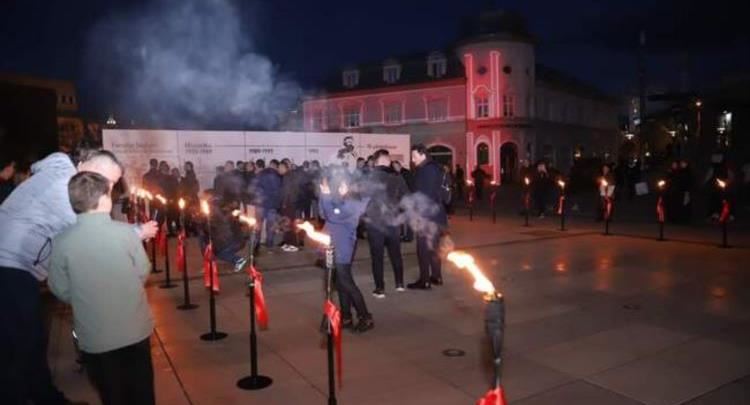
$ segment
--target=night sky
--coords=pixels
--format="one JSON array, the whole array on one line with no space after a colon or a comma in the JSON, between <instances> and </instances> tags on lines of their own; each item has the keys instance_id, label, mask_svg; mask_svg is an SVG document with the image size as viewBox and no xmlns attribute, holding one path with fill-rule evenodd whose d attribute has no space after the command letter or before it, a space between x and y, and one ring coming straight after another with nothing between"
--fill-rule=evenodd
<instances>
[{"instance_id":1,"label":"night sky","mask_svg":"<svg viewBox=\"0 0 750 405\"><path fill-rule=\"evenodd\" d=\"M615 95L623 95L634 90L636 81L635 58L639 30L645 29L647 34L648 76L652 88L680 90L682 71L689 71L690 87L699 89L716 85L721 77L750 71L750 24L742 20L746 16L736 7L743 2L678 0L654 1L527 0L523 1L495 1L496 5L521 12L527 19L531 32L538 38L537 61L585 80ZM307 0L241 1L235 2L244 34L251 38L253 51L267 56L282 73L297 82L305 91L313 89L325 78L345 64L384 59L389 56L444 47L456 40L462 17L475 15L490 2L483 0L399 0L361 1L343 0L311 1ZM121 13L136 13L148 3L166 0L26 0L20 1L4 0L0 6L0 71L28 74L75 80L78 86L84 115L102 115L102 100L118 96L99 84L93 84L85 55L91 44L92 27L104 20L116 18ZM96 44L106 44L106 38L97 38Z\"/></svg>"}]
</instances>

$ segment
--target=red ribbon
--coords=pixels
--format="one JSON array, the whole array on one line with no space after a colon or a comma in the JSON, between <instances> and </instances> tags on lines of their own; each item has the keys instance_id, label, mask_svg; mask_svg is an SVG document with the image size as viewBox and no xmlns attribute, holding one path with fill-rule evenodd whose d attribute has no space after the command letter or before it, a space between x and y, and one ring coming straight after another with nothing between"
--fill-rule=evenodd
<instances>
[{"instance_id":1,"label":"red ribbon","mask_svg":"<svg viewBox=\"0 0 750 405\"><path fill-rule=\"evenodd\" d=\"M559 215L563 215L564 209L565 196L564 195L560 195L559 197L557 213Z\"/></svg>"},{"instance_id":2,"label":"red ribbon","mask_svg":"<svg viewBox=\"0 0 750 405\"><path fill-rule=\"evenodd\" d=\"M164 222L157 232L157 243L158 251L161 256L166 257L167 253L167 237L166 222Z\"/></svg>"},{"instance_id":3,"label":"red ribbon","mask_svg":"<svg viewBox=\"0 0 750 405\"><path fill-rule=\"evenodd\" d=\"M524 208L528 211L530 208L530 193L527 191L524 195L524 201L523 199L524 204Z\"/></svg>"},{"instance_id":4,"label":"red ribbon","mask_svg":"<svg viewBox=\"0 0 750 405\"><path fill-rule=\"evenodd\" d=\"M258 325L262 329L268 329L268 319L269 319L262 286L263 282L263 275L253 266L249 266L247 272L249 277L254 280L254 298L255 308L254 308Z\"/></svg>"},{"instance_id":5,"label":"red ribbon","mask_svg":"<svg viewBox=\"0 0 750 405\"><path fill-rule=\"evenodd\" d=\"M495 189L490 195L490 201L493 206L496 198L497 191Z\"/></svg>"},{"instance_id":6,"label":"red ribbon","mask_svg":"<svg viewBox=\"0 0 750 405\"><path fill-rule=\"evenodd\" d=\"M506 401L503 388L499 387L494 389L489 390L485 395L485 396L478 400L476 405L505 405Z\"/></svg>"},{"instance_id":7,"label":"red ribbon","mask_svg":"<svg viewBox=\"0 0 750 405\"><path fill-rule=\"evenodd\" d=\"M330 324L331 332L333 336L336 349L337 365L337 375L339 382L339 387L342 387L342 347L341 340L342 342L341 325L341 314L338 308L330 300L326 300L324 304L324 316L326 316Z\"/></svg>"},{"instance_id":8,"label":"red ribbon","mask_svg":"<svg viewBox=\"0 0 750 405\"><path fill-rule=\"evenodd\" d=\"M605 219L608 220L611 218L612 210L612 198L607 196L605 196Z\"/></svg>"},{"instance_id":9,"label":"red ribbon","mask_svg":"<svg viewBox=\"0 0 750 405\"><path fill-rule=\"evenodd\" d=\"M206 288L211 288L211 281L213 276L213 292L219 292L219 284L218 269L217 264L214 257L212 244L210 242L204 251L203 266L204 284Z\"/></svg>"},{"instance_id":10,"label":"red ribbon","mask_svg":"<svg viewBox=\"0 0 750 405\"><path fill-rule=\"evenodd\" d=\"M178 236L177 242L176 255L176 262L179 273L185 271L185 245L184 247L185 241L185 232L181 231Z\"/></svg>"},{"instance_id":11,"label":"red ribbon","mask_svg":"<svg viewBox=\"0 0 750 405\"><path fill-rule=\"evenodd\" d=\"M657 215L657 219L659 223L664 223L665 221L665 214L663 201L663 197L659 195L657 202L656 211Z\"/></svg>"},{"instance_id":12,"label":"red ribbon","mask_svg":"<svg viewBox=\"0 0 750 405\"><path fill-rule=\"evenodd\" d=\"M474 201L475 196L474 195L474 190L472 189L470 189L468 195L468 201L469 205L472 205Z\"/></svg>"},{"instance_id":13,"label":"red ribbon","mask_svg":"<svg viewBox=\"0 0 750 405\"><path fill-rule=\"evenodd\" d=\"M721 224L722 223L726 223L729 219L730 215L730 205L728 201L729 200L724 199L722 202L722 208L719 220Z\"/></svg>"}]
</instances>

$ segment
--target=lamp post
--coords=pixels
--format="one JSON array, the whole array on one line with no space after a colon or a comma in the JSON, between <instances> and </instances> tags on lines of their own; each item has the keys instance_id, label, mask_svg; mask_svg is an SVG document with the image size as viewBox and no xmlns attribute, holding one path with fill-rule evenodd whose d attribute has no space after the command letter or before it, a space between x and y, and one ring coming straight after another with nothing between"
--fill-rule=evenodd
<instances>
[{"instance_id":1,"label":"lamp post","mask_svg":"<svg viewBox=\"0 0 750 405\"><path fill-rule=\"evenodd\" d=\"M215 301L215 277L219 277L215 273L215 263L213 255L212 239L210 217L210 208L207 200L201 200L201 210L206 216L207 225L208 245L204 254L204 272L208 272L209 286L209 305L210 327L210 331L200 336L201 340L208 341L214 341L223 339L227 337L226 333L217 331L216 326ZM208 259L208 266L205 265Z\"/></svg>"},{"instance_id":2,"label":"lamp post","mask_svg":"<svg viewBox=\"0 0 750 405\"><path fill-rule=\"evenodd\" d=\"M664 201L664 191L666 184L666 180L659 180L657 183L658 195L656 209L657 218L658 226L658 241L664 241L665 212Z\"/></svg>"},{"instance_id":3,"label":"lamp post","mask_svg":"<svg viewBox=\"0 0 750 405\"><path fill-rule=\"evenodd\" d=\"M524 198L523 200L525 220L524 225L525 227L529 227L530 203L530 180L528 176L524 176Z\"/></svg>"},{"instance_id":4,"label":"lamp post","mask_svg":"<svg viewBox=\"0 0 750 405\"><path fill-rule=\"evenodd\" d=\"M159 227L158 241L160 250L163 250L164 257L165 275L165 281L158 287L164 289L169 289L177 286L171 282L171 278L169 254L169 239L167 233L167 218L166 214L168 209L166 198L157 194L156 199L161 203L164 214L164 220Z\"/></svg>"},{"instance_id":5,"label":"lamp post","mask_svg":"<svg viewBox=\"0 0 750 405\"><path fill-rule=\"evenodd\" d=\"M447 255L447 259L459 268L467 270L472 276L474 280L473 288L482 293L482 297L485 304L485 322L486 330L493 352L493 369L494 375L493 382L489 390L477 404L505 405L505 398L502 386L502 350L504 338L505 305L503 295L495 290L494 286L479 269L471 255L460 251L453 251Z\"/></svg>"},{"instance_id":6,"label":"lamp post","mask_svg":"<svg viewBox=\"0 0 750 405\"><path fill-rule=\"evenodd\" d=\"M265 299L260 292L260 297L256 297L259 291L262 291L262 277L259 272L255 269L254 260L254 250L255 228L257 221L253 218L242 215L239 210L235 210L233 214L241 222L247 224L250 228L250 241L247 265L248 271L248 282L250 310L250 348L251 374L238 380L236 384L238 388L245 390L258 390L263 389L271 385L273 381L270 377L259 374L258 369L257 339L256 328L256 311L258 311L258 305L262 305L262 310L265 314Z\"/></svg>"},{"instance_id":7,"label":"lamp post","mask_svg":"<svg viewBox=\"0 0 750 405\"><path fill-rule=\"evenodd\" d=\"M565 202L566 198L565 191L566 183L560 178L557 183L560 189L560 194L558 204L558 213L560 216L560 231L566 231L565 222L566 217L565 212Z\"/></svg>"},{"instance_id":8,"label":"lamp post","mask_svg":"<svg viewBox=\"0 0 750 405\"><path fill-rule=\"evenodd\" d=\"M341 378L341 366L342 362L341 353L341 330L340 313L337 318L338 311L331 300L332 292L332 277L335 265L334 262L334 248L329 235L316 231L310 222L305 222L296 226L305 232L309 238L325 247L326 277L325 289L324 320L326 331L327 364L328 366L328 382L329 388L328 405L337 405L335 389L335 371L337 368L339 375L339 381ZM334 342L338 356L338 368L335 367L334 360Z\"/></svg>"},{"instance_id":9,"label":"lamp post","mask_svg":"<svg viewBox=\"0 0 750 405\"><path fill-rule=\"evenodd\" d=\"M181 310L192 310L199 306L195 304L192 304L190 300L189 281L186 259L185 241L186 241L185 213L184 211L186 204L184 199L180 198L178 202L179 211L180 231L178 238L178 246L177 251L178 259L177 263L178 267L178 271L182 271L183 293L183 304L179 305L177 308Z\"/></svg>"}]
</instances>

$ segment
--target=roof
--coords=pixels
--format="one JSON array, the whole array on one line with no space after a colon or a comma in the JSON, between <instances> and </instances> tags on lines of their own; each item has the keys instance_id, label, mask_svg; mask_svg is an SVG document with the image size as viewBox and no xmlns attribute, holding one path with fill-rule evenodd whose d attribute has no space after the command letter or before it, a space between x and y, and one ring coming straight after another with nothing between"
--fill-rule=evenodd
<instances>
[{"instance_id":1,"label":"roof","mask_svg":"<svg viewBox=\"0 0 750 405\"><path fill-rule=\"evenodd\" d=\"M609 95L594 86L584 82L565 72L539 64L536 64L536 80L537 84L541 84L552 88L570 92L580 95L595 99L612 102L619 102L616 98Z\"/></svg>"}]
</instances>

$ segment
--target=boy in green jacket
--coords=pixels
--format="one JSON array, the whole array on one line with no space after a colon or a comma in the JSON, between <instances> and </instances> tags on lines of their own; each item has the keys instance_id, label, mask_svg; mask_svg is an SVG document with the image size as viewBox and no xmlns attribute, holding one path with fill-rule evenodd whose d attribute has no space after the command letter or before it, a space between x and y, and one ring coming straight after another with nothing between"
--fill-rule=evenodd
<instances>
[{"instance_id":1,"label":"boy in green jacket","mask_svg":"<svg viewBox=\"0 0 750 405\"><path fill-rule=\"evenodd\" d=\"M104 405L117 404L154 404L153 372L149 340L154 326L144 288L149 269L149 262L139 238L130 225L111 220L110 213L112 205L109 180L99 174L92 172L81 172L71 178L68 188L71 205L77 216L78 221L53 239L48 282L51 291L61 300L72 305L74 324L88 374L98 391Z\"/></svg>"}]
</instances>

